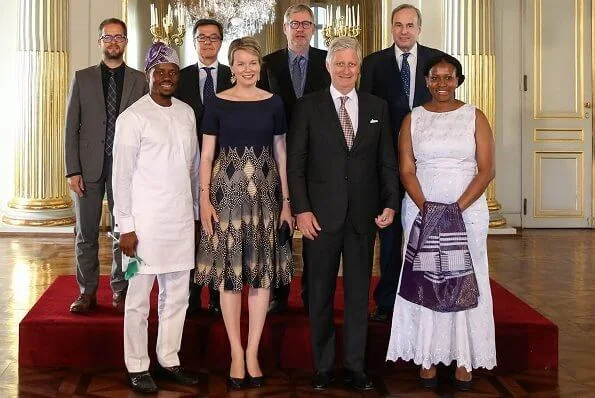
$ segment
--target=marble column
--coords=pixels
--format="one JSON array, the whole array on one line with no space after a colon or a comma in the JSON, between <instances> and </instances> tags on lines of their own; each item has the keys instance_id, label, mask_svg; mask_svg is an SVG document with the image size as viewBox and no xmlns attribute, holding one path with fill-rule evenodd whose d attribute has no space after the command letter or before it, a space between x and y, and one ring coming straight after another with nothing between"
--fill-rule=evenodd
<instances>
[{"instance_id":1,"label":"marble column","mask_svg":"<svg viewBox=\"0 0 595 398\"><path fill-rule=\"evenodd\" d=\"M496 132L495 117L496 98L495 93L495 77L494 16L494 7L493 0L443 0L444 10L444 46L445 52L454 56L461 61L466 78L465 82L457 91L457 97L463 101L473 104L483 111L489 121L493 131ZM490 213L490 227L499 227L506 225L506 220L500 213L501 207L495 196L495 180L487 187L486 196Z\"/></svg>"},{"instance_id":2,"label":"marble column","mask_svg":"<svg viewBox=\"0 0 595 398\"><path fill-rule=\"evenodd\" d=\"M67 92L68 66L67 38L68 30L68 0L20 0L18 12L19 26L17 52L17 67L18 95L14 100L18 101L17 126L15 148L15 171L14 194L8 205L2 221L6 224L28 226L54 226L74 223L74 214L64 173L63 127Z\"/></svg>"}]
</instances>

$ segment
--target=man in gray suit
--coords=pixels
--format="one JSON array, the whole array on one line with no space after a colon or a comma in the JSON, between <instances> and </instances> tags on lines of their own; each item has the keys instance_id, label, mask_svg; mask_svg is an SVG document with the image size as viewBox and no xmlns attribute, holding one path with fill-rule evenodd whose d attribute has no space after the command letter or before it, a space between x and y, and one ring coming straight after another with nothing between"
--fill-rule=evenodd
<instances>
[{"instance_id":1,"label":"man in gray suit","mask_svg":"<svg viewBox=\"0 0 595 398\"><path fill-rule=\"evenodd\" d=\"M70 189L74 192L76 219L76 240L75 247L77 279L81 293L70 306L70 311L74 313L85 313L96 307L96 293L99 277L98 240L103 198L106 192L113 225L112 154L116 119L120 113L149 91L144 73L124 65L123 56L127 43L127 28L124 22L115 18L103 20L99 26L99 35L98 44L103 53L101 63L76 72L71 87L68 100L65 127L65 155L66 175ZM113 306L123 314L127 282L124 278L121 265L121 253L117 241L113 246L113 257L111 275L111 286L113 293Z\"/></svg>"}]
</instances>

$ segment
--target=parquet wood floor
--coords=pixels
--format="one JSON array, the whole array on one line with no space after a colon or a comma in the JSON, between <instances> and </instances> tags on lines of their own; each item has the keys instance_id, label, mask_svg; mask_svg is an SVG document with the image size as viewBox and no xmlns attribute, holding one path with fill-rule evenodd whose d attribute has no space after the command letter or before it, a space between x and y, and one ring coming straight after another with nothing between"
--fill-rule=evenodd
<instances>
[{"instance_id":1,"label":"parquet wood floor","mask_svg":"<svg viewBox=\"0 0 595 398\"><path fill-rule=\"evenodd\" d=\"M340 383L323 393L313 391L309 386L310 376L309 372L272 369L266 369L267 386L261 389L227 393L224 374L202 369L202 381L198 388L189 388L161 383L159 397L385 397L595 397L595 263L595 230L524 230L520 236L510 237L489 236L489 251L491 277L556 323L560 329L560 371L537 371L514 374L479 371L474 373L474 390L468 393L455 392L448 383L448 369L440 369L441 382L438 390L430 393L418 387L415 369L386 367L381 373L371 374L377 385L376 391L360 395L343 389ZM110 370L34 369L18 368L18 323L56 276L73 273L73 236L0 235L0 312L4 327L0 329L0 397L131 397L135 396L127 387L124 372ZM110 253L108 237L101 236L100 243L101 273L109 274Z\"/></svg>"}]
</instances>

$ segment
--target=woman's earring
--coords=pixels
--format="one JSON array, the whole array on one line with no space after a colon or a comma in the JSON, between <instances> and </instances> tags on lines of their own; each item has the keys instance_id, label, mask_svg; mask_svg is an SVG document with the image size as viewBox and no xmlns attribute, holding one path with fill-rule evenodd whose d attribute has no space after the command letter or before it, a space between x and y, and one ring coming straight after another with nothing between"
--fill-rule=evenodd
<instances>
[{"instance_id":1,"label":"woman's earring","mask_svg":"<svg viewBox=\"0 0 595 398\"><path fill-rule=\"evenodd\" d=\"M230 80L232 85L236 83L236 77L234 73L232 73L231 76Z\"/></svg>"}]
</instances>

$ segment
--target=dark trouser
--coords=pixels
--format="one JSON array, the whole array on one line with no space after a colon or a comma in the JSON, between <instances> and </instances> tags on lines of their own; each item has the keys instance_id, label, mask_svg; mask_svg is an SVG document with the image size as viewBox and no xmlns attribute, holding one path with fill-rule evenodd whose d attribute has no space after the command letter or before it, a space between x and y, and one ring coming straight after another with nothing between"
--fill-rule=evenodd
<instances>
[{"instance_id":1,"label":"dark trouser","mask_svg":"<svg viewBox=\"0 0 595 398\"><path fill-rule=\"evenodd\" d=\"M374 291L374 298L377 306L387 311L392 311L395 301L398 284L402 266L402 231L400 218L396 215L394 222L386 228L379 231L380 241L380 269L381 275L378 283Z\"/></svg>"},{"instance_id":2,"label":"dark trouser","mask_svg":"<svg viewBox=\"0 0 595 398\"><path fill-rule=\"evenodd\" d=\"M75 248L77 279L81 293L94 294L98 288L99 272L98 246L99 230L104 196L107 192L107 196L112 225L112 234L115 223L113 216L112 165L112 157L105 155L102 175L98 181L90 182L83 179L85 189L83 197L73 194L75 203L76 221L76 237ZM121 263L121 253L118 242L113 242L112 249L113 254L111 272L111 287L113 292L122 292L126 290L128 283L124 278Z\"/></svg>"},{"instance_id":3,"label":"dark trouser","mask_svg":"<svg viewBox=\"0 0 595 398\"><path fill-rule=\"evenodd\" d=\"M304 260L301 281L301 293L302 301L307 305L308 295L308 268ZM290 284L289 284L273 289L272 300L287 301L290 293ZM290 244L293 252L293 242L294 241L290 240Z\"/></svg>"},{"instance_id":4,"label":"dark trouser","mask_svg":"<svg viewBox=\"0 0 595 398\"><path fill-rule=\"evenodd\" d=\"M374 233L361 234L355 231L350 222L346 222L342 230L332 233L321 231L314 241L303 238L303 258L308 267L309 307L310 324L316 371L328 371L333 370L335 359L334 295L341 254L343 258L343 275L345 310L344 315L344 356L343 361L345 368L357 372L363 371L368 327L368 302L370 281L373 259Z\"/></svg>"}]
</instances>

